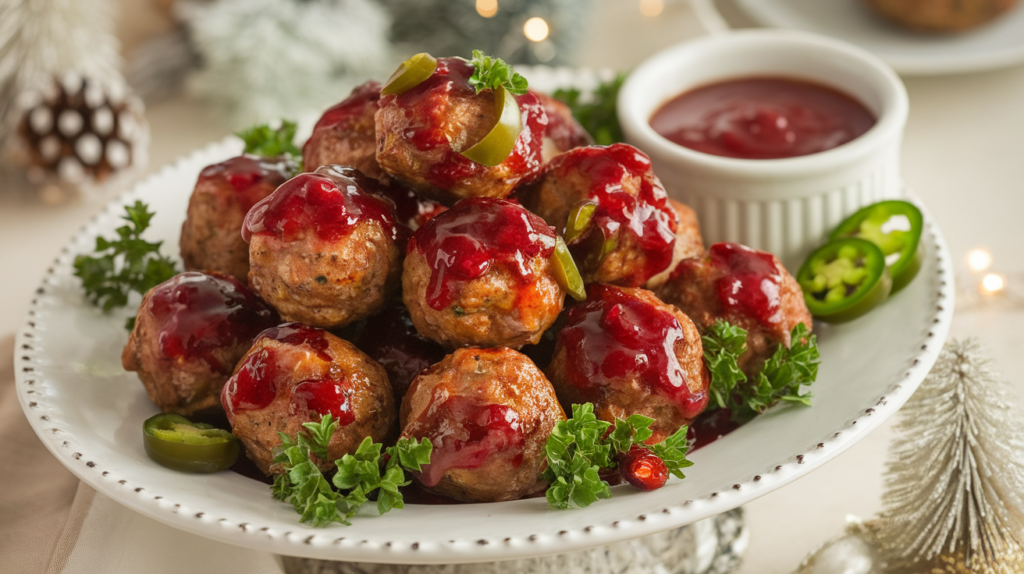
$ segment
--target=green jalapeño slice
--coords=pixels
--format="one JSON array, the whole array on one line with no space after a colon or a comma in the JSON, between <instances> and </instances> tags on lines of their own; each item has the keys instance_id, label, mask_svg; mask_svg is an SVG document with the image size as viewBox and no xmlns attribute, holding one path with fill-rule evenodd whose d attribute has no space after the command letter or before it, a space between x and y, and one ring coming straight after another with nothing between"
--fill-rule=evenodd
<instances>
[{"instance_id":1,"label":"green jalape\u00f1o slice","mask_svg":"<svg viewBox=\"0 0 1024 574\"><path fill-rule=\"evenodd\" d=\"M808 310L817 318L830 323L847 322L863 315L886 299L892 289L892 280L881 249L872 242L858 238L841 238L830 242L814 251L802 265L797 275L797 280L803 291Z\"/></svg>"},{"instance_id":2,"label":"green jalape\u00f1o slice","mask_svg":"<svg viewBox=\"0 0 1024 574\"><path fill-rule=\"evenodd\" d=\"M831 234L831 239L846 237L858 237L875 243L881 250L891 273L894 293L906 286L916 276L922 265L924 257L924 245L921 239L923 231L923 217L919 209L909 202L897 200L889 200L873 204L861 209L838 226Z\"/></svg>"},{"instance_id":3,"label":"green jalape\u00f1o slice","mask_svg":"<svg viewBox=\"0 0 1024 574\"><path fill-rule=\"evenodd\" d=\"M194 473L211 473L226 469L234 463L239 453L238 441L230 432L202 423L194 423L179 415L166 413L153 416L145 421L143 427L144 447L150 458L161 465L176 470Z\"/></svg>"},{"instance_id":4,"label":"green jalape\u00f1o slice","mask_svg":"<svg viewBox=\"0 0 1024 574\"><path fill-rule=\"evenodd\" d=\"M586 290L583 280L569 251L565 242L561 237L557 237L554 251L550 259L556 279L563 288L577 301L582 301L586 299Z\"/></svg>"},{"instance_id":5,"label":"green jalape\u00f1o slice","mask_svg":"<svg viewBox=\"0 0 1024 574\"><path fill-rule=\"evenodd\" d=\"M598 205L595 201L589 200L585 200L576 204L572 209L567 219L567 223L564 235L566 243L571 243L585 231L589 225L595 211Z\"/></svg>"},{"instance_id":6,"label":"green jalape\u00f1o slice","mask_svg":"<svg viewBox=\"0 0 1024 574\"><path fill-rule=\"evenodd\" d=\"M387 81L381 90L381 95L399 95L410 90L430 77L436 69L437 60L428 53L418 53L402 63Z\"/></svg>"},{"instance_id":7,"label":"green jalape\u00f1o slice","mask_svg":"<svg viewBox=\"0 0 1024 574\"><path fill-rule=\"evenodd\" d=\"M461 152L463 156L475 162L488 167L493 167L499 165L507 158L514 148L522 128L522 117L518 103L513 94L503 86L499 86L493 90L498 120L494 127L479 141L469 148Z\"/></svg>"}]
</instances>

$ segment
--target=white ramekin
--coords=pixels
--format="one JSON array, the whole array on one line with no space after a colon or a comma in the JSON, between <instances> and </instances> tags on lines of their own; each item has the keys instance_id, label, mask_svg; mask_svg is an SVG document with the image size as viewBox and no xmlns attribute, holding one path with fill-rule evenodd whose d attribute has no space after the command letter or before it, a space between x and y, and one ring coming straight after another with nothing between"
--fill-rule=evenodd
<instances>
[{"instance_id":1,"label":"white ramekin","mask_svg":"<svg viewBox=\"0 0 1024 574\"><path fill-rule=\"evenodd\" d=\"M804 257L825 239L831 229L860 207L902 194L899 166L901 140L908 110L906 90L895 72L878 58L852 45L818 35L786 30L746 30L700 38L668 49L647 60L630 74L619 95L618 114L626 139L651 157L654 169L671 196L691 206L698 215L705 242L732 241L773 252L794 272ZM751 160L716 156L685 148L658 135L648 122L660 106L683 91L718 81L751 76L775 76L808 80L837 89L856 98L876 116L878 122L858 139L824 152L787 159Z\"/></svg>"}]
</instances>

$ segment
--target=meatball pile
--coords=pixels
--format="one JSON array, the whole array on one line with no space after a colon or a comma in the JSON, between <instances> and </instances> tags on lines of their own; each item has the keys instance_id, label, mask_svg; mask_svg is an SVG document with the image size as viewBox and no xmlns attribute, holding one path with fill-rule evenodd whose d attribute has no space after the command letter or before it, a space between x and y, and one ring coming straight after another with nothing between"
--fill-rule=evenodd
<instances>
[{"instance_id":1,"label":"meatball pile","mask_svg":"<svg viewBox=\"0 0 1024 574\"><path fill-rule=\"evenodd\" d=\"M461 58L439 58L430 76L396 94L371 81L325 112L302 149L306 172L287 178L287 162L243 156L204 169L193 195L180 243L187 268L207 271L184 273L152 289L145 297L123 357L124 368L137 371L151 399L163 410L186 415L221 409L250 459L267 475L282 472L272 461L282 438L329 414L339 423L322 464L324 472L368 437L387 446L402 437L433 444L431 459L414 477L422 490L461 501L500 501L540 495L546 490L544 447L554 426L578 403L593 402L595 416L609 422L636 414L652 418L653 444L693 422L708 404L710 377L704 364L701 334L721 318L747 329L751 334L741 366L751 377L797 323L812 325L798 285L773 256L738 245L717 244L705 251L694 211L668 198L646 155L629 145L596 146L563 103L533 91L516 97L523 125L505 161L487 167L460 154L488 135L497 120L495 93L469 85L474 66Z\"/></svg>"}]
</instances>

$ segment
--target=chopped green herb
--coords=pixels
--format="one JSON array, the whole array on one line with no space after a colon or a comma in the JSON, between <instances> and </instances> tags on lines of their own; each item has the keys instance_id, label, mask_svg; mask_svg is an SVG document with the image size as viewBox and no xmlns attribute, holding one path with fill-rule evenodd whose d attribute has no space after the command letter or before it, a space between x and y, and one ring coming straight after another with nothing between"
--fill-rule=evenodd
<instances>
[{"instance_id":1,"label":"chopped green herb","mask_svg":"<svg viewBox=\"0 0 1024 574\"><path fill-rule=\"evenodd\" d=\"M96 238L95 255L78 255L74 262L74 274L81 279L83 288L89 301L107 311L127 305L130 292L144 294L153 287L173 277L177 272L172 260L158 252L163 242L148 242L140 236L149 227L154 213L148 210L148 206L137 200L133 205L125 206L126 214L121 218L129 223L116 229L118 238L111 240L101 237ZM133 319L129 324L129 328L134 324Z\"/></svg>"},{"instance_id":2,"label":"chopped green herb","mask_svg":"<svg viewBox=\"0 0 1024 574\"><path fill-rule=\"evenodd\" d=\"M257 125L235 134L245 142L244 153L258 155L266 157L275 157L286 155L298 158L302 158L302 151L293 143L296 131L296 123L288 120L282 120L281 127L274 129L265 124Z\"/></svg>"},{"instance_id":3,"label":"chopped green herb","mask_svg":"<svg viewBox=\"0 0 1024 574\"><path fill-rule=\"evenodd\" d=\"M589 96L585 97L579 89L559 89L554 92L553 97L568 105L577 121L584 127L598 145L608 145L625 140L617 115L617 103L618 93L626 77L626 73L621 73L613 79L598 86Z\"/></svg>"},{"instance_id":4,"label":"chopped green herb","mask_svg":"<svg viewBox=\"0 0 1024 574\"><path fill-rule=\"evenodd\" d=\"M494 58L484 55L480 50L474 50L471 63L476 69L468 81L470 86L474 88L477 94L486 89L495 89L502 85L510 92L515 95L525 94L528 88L528 82L524 77L514 71L509 65L499 58Z\"/></svg>"}]
</instances>

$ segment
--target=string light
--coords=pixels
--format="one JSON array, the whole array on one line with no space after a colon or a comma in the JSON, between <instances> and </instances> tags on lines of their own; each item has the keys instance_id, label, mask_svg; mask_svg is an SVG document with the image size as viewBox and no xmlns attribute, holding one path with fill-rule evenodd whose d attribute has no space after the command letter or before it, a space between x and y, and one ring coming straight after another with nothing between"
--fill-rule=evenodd
<instances>
[{"instance_id":1,"label":"string light","mask_svg":"<svg viewBox=\"0 0 1024 574\"><path fill-rule=\"evenodd\" d=\"M664 8L664 4L663 0L640 0L639 5L640 11L644 16L651 17L655 17L661 14Z\"/></svg>"},{"instance_id":2,"label":"string light","mask_svg":"<svg viewBox=\"0 0 1024 574\"><path fill-rule=\"evenodd\" d=\"M476 10L481 17L488 18L495 16L498 10L498 0L476 0Z\"/></svg>"},{"instance_id":3,"label":"string light","mask_svg":"<svg viewBox=\"0 0 1024 574\"><path fill-rule=\"evenodd\" d=\"M991 253L987 250L983 248L975 248L967 254L968 264L972 271L979 272L983 271L991 267L993 260Z\"/></svg>"},{"instance_id":4,"label":"string light","mask_svg":"<svg viewBox=\"0 0 1024 574\"><path fill-rule=\"evenodd\" d=\"M530 40L534 42L541 42L547 38L549 33L549 28L548 24L543 18L537 17L532 17L525 22L523 29L524 35Z\"/></svg>"},{"instance_id":5,"label":"string light","mask_svg":"<svg viewBox=\"0 0 1024 574\"><path fill-rule=\"evenodd\" d=\"M1006 280L1004 276L996 273L991 273L986 275L985 275L980 284L980 291L986 295L995 295L1002 291L1006 285Z\"/></svg>"}]
</instances>

